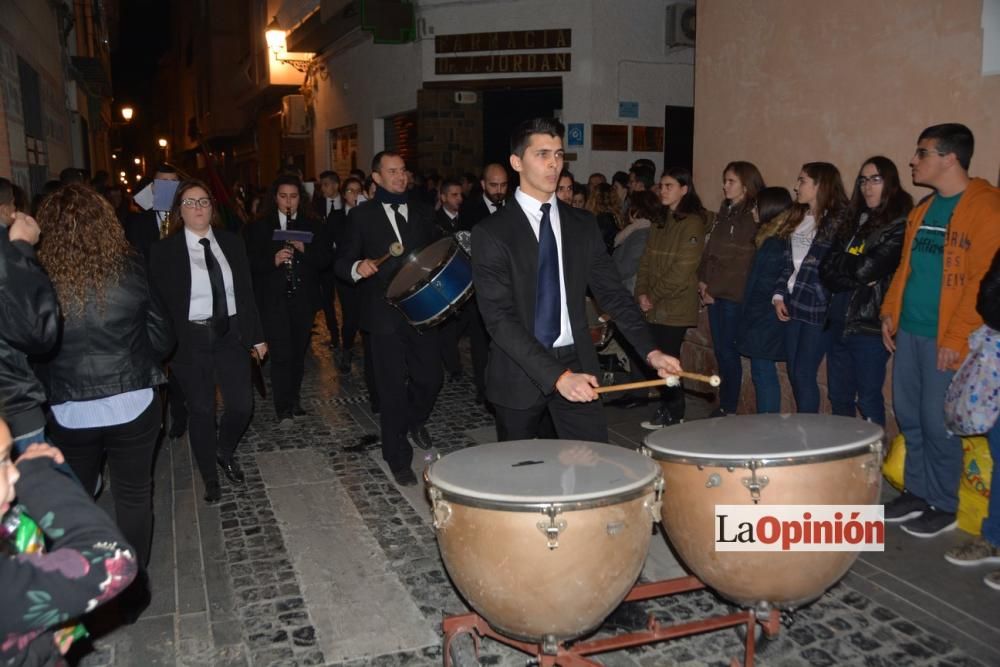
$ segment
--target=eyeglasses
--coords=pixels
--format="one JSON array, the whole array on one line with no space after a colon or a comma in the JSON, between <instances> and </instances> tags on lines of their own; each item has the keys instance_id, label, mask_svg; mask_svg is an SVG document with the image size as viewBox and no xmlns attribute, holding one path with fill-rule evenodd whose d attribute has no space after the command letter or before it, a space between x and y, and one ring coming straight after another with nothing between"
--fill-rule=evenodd
<instances>
[{"instance_id":1,"label":"eyeglasses","mask_svg":"<svg viewBox=\"0 0 1000 667\"><path fill-rule=\"evenodd\" d=\"M181 200L181 206L185 208L209 208L212 206L212 202L210 198L205 197L197 199L191 198L186 198Z\"/></svg>"},{"instance_id":2,"label":"eyeglasses","mask_svg":"<svg viewBox=\"0 0 1000 667\"><path fill-rule=\"evenodd\" d=\"M869 177L859 176L856 181L859 188L864 187L868 184L875 186L883 184L884 180L881 175L877 174Z\"/></svg>"},{"instance_id":3,"label":"eyeglasses","mask_svg":"<svg viewBox=\"0 0 1000 667\"><path fill-rule=\"evenodd\" d=\"M939 151L923 148L917 148L914 155L916 158L921 160L927 157L932 154L940 156L947 155Z\"/></svg>"},{"instance_id":4,"label":"eyeglasses","mask_svg":"<svg viewBox=\"0 0 1000 667\"><path fill-rule=\"evenodd\" d=\"M356 195L361 193L363 191L360 189L353 188L349 188L345 190L344 191L345 194L352 194Z\"/></svg>"}]
</instances>

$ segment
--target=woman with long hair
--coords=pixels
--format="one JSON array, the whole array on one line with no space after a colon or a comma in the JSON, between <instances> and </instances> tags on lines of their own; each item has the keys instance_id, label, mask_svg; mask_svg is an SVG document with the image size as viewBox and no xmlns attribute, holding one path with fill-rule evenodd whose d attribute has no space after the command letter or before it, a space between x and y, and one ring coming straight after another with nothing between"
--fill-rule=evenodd
<instances>
[{"instance_id":1,"label":"woman with long hair","mask_svg":"<svg viewBox=\"0 0 1000 667\"><path fill-rule=\"evenodd\" d=\"M757 413L778 413L781 409L781 392L776 363L786 360L784 323L778 320L771 302L775 283L783 270L785 242L780 235L792 204L791 194L784 187L766 187L758 193L753 213L758 226L755 242L757 249L748 275L742 303L737 349L742 355L750 358L751 377L755 391Z\"/></svg>"},{"instance_id":2,"label":"woman with long hair","mask_svg":"<svg viewBox=\"0 0 1000 667\"><path fill-rule=\"evenodd\" d=\"M243 484L244 476L235 458L235 450L252 416L251 349L261 360L268 350L254 301L249 264L243 243L239 236L222 228L215 201L206 185L198 180L185 180L178 187L171 207L168 237L150 247L150 275L155 295L166 311L177 338L177 348L170 365L181 385L189 409L189 438L192 451L205 487L205 500L212 504L222 497L216 464L232 484ZM221 394L225 409L216 427L216 388Z\"/></svg>"},{"instance_id":3,"label":"woman with long hair","mask_svg":"<svg viewBox=\"0 0 1000 667\"><path fill-rule=\"evenodd\" d=\"M699 310L698 280L697 273L704 245L707 214L695 189L690 170L681 166L666 169L660 179L659 198L660 214L656 215L639 266L635 287L638 303L645 315L658 348L677 359L688 328L697 325ZM663 388L661 404L649 420L642 423L643 427L652 430L682 422L685 416L685 403L683 387ZM632 194L630 211L650 197L656 198L652 192L640 191Z\"/></svg>"},{"instance_id":4,"label":"woman with long hair","mask_svg":"<svg viewBox=\"0 0 1000 667\"><path fill-rule=\"evenodd\" d=\"M745 289L746 280L756 248L754 241L757 229L752 213L758 193L764 186L763 178L755 165L742 160L728 163L723 171L722 187L725 200L710 230L698 271L700 298L707 307L714 351L722 382L719 392L719 405L711 416L734 415L737 409L742 381L742 362L736 344L740 321L741 303Z\"/></svg>"},{"instance_id":5,"label":"woman with long hair","mask_svg":"<svg viewBox=\"0 0 1000 667\"><path fill-rule=\"evenodd\" d=\"M847 212L848 205L839 170L831 163L811 162L804 165L797 179L795 190L796 202L780 235L786 241L784 267L776 282L772 302L779 320L786 323L787 368L798 413L815 413L819 412L820 398L817 379L818 370L829 346L829 333L825 325L830 295L820 278L819 268Z\"/></svg>"},{"instance_id":6,"label":"woman with long hair","mask_svg":"<svg viewBox=\"0 0 1000 667\"><path fill-rule=\"evenodd\" d=\"M36 367L36 374L45 386L52 410L49 435L88 492L95 488L106 456L108 463L117 524L137 553L140 568L145 568L150 559L153 513L151 492L154 451L161 424L160 403L156 387L167 382L161 364L173 344L169 325L150 294L144 262L130 245L110 203L91 188L82 184L68 184L44 199L37 214L43 237L37 258L52 280L63 311L61 342ZM144 575L140 575L140 589L146 586ZM148 597L148 589L136 593Z\"/></svg>"},{"instance_id":7,"label":"woman with long hair","mask_svg":"<svg viewBox=\"0 0 1000 667\"><path fill-rule=\"evenodd\" d=\"M627 222L622 216L622 202L612 185L603 183L595 186L590 193L585 206L587 210L594 214L609 254L613 253L615 235L624 228Z\"/></svg>"},{"instance_id":8,"label":"woman with long hair","mask_svg":"<svg viewBox=\"0 0 1000 667\"><path fill-rule=\"evenodd\" d=\"M864 418L884 426L886 417L882 391L889 354L882 343L880 309L891 278L900 262L907 215L913 207L912 196L902 188L896 166L885 156L873 156L863 163L857 176L845 224L841 227L832 247L820 267L821 280L832 293L828 315L830 334L827 362L828 393L834 414L854 417L859 410Z\"/></svg>"}]
</instances>

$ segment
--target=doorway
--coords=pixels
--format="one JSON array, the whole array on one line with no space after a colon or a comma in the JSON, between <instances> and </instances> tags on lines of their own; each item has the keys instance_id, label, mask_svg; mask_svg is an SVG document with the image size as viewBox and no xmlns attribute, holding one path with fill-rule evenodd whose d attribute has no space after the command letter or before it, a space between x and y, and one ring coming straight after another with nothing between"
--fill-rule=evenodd
<instances>
[{"instance_id":1,"label":"doorway","mask_svg":"<svg viewBox=\"0 0 1000 667\"><path fill-rule=\"evenodd\" d=\"M509 139L512 129L521 122L536 117L553 117L556 111L563 109L562 91L561 87L522 88L510 87L484 90L483 135L483 144L484 148L483 165L495 162L508 166L510 152Z\"/></svg>"}]
</instances>

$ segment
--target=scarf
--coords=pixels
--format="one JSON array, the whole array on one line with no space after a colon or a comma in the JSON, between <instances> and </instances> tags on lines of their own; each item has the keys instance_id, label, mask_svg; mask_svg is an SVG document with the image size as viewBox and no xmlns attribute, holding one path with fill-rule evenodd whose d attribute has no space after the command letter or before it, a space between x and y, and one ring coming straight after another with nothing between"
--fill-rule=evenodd
<instances>
[{"instance_id":1,"label":"scarf","mask_svg":"<svg viewBox=\"0 0 1000 667\"><path fill-rule=\"evenodd\" d=\"M376 184L376 191L374 199L380 203L385 204L390 204L404 205L408 203L406 192L398 194L390 192L387 190Z\"/></svg>"}]
</instances>

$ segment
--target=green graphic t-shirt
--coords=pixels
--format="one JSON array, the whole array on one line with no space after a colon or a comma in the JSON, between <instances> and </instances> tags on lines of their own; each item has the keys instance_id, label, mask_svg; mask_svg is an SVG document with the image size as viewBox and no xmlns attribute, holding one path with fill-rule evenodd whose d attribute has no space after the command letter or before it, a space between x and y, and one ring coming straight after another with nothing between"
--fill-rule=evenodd
<instances>
[{"instance_id":1,"label":"green graphic t-shirt","mask_svg":"<svg viewBox=\"0 0 1000 667\"><path fill-rule=\"evenodd\" d=\"M905 286L899 328L911 334L931 338L937 338L939 307L943 270L943 253L949 220L962 193L949 197L935 195L926 213L912 245L910 263L911 270Z\"/></svg>"}]
</instances>

